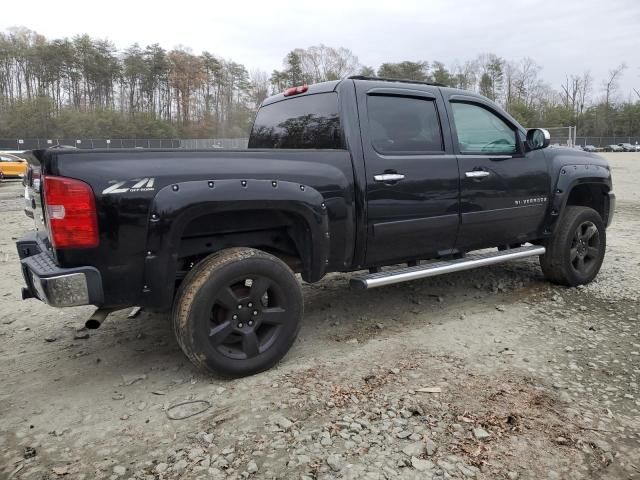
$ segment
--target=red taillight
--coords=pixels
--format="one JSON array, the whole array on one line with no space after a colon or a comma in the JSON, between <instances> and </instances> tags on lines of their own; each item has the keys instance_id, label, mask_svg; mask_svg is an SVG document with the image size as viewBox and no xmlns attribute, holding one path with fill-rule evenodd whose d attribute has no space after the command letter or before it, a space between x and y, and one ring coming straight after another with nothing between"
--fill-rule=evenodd
<instances>
[{"instance_id":1,"label":"red taillight","mask_svg":"<svg viewBox=\"0 0 640 480\"><path fill-rule=\"evenodd\" d=\"M99 242L97 221L93 191L89 185L81 181L62 177L45 176L43 182L47 221L50 229L52 245L56 248L92 248L98 246Z\"/></svg>"},{"instance_id":2,"label":"red taillight","mask_svg":"<svg viewBox=\"0 0 640 480\"><path fill-rule=\"evenodd\" d=\"M290 96L307 92L308 88L308 87L307 83L303 85L289 88L284 91L284 96Z\"/></svg>"}]
</instances>

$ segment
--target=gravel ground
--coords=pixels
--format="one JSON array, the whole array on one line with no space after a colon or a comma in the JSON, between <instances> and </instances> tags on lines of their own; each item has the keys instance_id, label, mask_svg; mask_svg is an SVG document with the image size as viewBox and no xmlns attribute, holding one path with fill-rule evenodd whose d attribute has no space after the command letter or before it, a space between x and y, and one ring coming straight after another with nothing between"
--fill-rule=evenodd
<instances>
[{"instance_id":1,"label":"gravel ground","mask_svg":"<svg viewBox=\"0 0 640 480\"><path fill-rule=\"evenodd\" d=\"M331 275L317 285L304 285L306 314L300 337L288 357L275 369L250 378L228 381L207 377L195 371L185 359L172 336L167 317L142 312L136 319L127 319L127 310L113 314L98 332L81 329L91 308L55 310L34 301L19 301L21 278L14 241L31 223L21 212L20 183L0 184L0 386L0 478L39 479L216 479L220 478L377 479L501 479L640 478L640 306L637 295L640 290L640 154L610 154L618 200L615 222L608 232L607 258L598 279L587 287L568 289L546 284L535 259L383 288L372 292L348 291L348 275Z\"/></svg>"}]
</instances>

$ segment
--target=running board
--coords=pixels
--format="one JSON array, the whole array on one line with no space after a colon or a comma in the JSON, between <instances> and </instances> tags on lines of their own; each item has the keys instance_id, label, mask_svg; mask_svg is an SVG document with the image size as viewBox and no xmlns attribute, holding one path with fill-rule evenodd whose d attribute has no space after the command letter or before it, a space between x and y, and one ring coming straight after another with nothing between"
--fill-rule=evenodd
<instances>
[{"instance_id":1,"label":"running board","mask_svg":"<svg viewBox=\"0 0 640 480\"><path fill-rule=\"evenodd\" d=\"M532 256L543 255L546 247L538 246L524 246L522 247L487 253L468 255L463 258L446 261L440 261L423 265L370 274L362 276L352 277L350 281L350 287L358 289L368 289L424 278L496 264Z\"/></svg>"}]
</instances>

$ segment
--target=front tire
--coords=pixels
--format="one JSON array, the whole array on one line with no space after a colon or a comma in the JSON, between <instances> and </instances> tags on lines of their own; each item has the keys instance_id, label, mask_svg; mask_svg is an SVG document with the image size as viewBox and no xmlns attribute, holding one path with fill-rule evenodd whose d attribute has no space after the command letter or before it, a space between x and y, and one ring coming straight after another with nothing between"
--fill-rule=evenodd
<instances>
[{"instance_id":1,"label":"front tire","mask_svg":"<svg viewBox=\"0 0 640 480\"><path fill-rule=\"evenodd\" d=\"M270 368L283 358L297 337L303 314L303 300L301 288L294 274L288 266L278 258L259 250L248 248L232 248L210 255L195 266L184 279L175 299L172 317L173 329L179 345L192 363L202 370L226 377L239 377L254 374Z\"/></svg>"},{"instance_id":2,"label":"front tire","mask_svg":"<svg viewBox=\"0 0 640 480\"><path fill-rule=\"evenodd\" d=\"M540 263L545 277L551 282L571 287L590 283L598 273L603 262L606 248L606 229L601 217L593 208L580 206L566 206L553 237L546 243L546 253L540 257Z\"/></svg>"}]
</instances>

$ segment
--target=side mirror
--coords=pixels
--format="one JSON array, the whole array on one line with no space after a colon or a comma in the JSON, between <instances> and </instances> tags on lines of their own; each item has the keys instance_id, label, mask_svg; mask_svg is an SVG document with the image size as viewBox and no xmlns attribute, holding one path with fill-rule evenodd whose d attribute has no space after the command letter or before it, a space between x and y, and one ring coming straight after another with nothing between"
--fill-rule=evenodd
<instances>
[{"instance_id":1,"label":"side mirror","mask_svg":"<svg viewBox=\"0 0 640 480\"><path fill-rule=\"evenodd\" d=\"M545 148L549 146L550 142L550 133L546 129L535 128L527 130L526 141L529 150L536 150Z\"/></svg>"}]
</instances>

